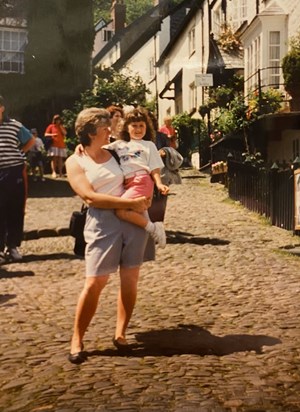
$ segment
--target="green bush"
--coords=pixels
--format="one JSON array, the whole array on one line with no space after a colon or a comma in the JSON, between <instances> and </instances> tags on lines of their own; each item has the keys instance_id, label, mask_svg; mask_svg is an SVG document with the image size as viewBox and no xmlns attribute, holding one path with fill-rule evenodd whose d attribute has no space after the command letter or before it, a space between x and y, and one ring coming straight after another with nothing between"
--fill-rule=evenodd
<instances>
[{"instance_id":1,"label":"green bush","mask_svg":"<svg viewBox=\"0 0 300 412\"><path fill-rule=\"evenodd\" d=\"M285 90L291 95L300 93L300 32L296 36L292 38L291 43L291 48L289 52L283 57L282 64L283 76L285 84Z\"/></svg>"}]
</instances>

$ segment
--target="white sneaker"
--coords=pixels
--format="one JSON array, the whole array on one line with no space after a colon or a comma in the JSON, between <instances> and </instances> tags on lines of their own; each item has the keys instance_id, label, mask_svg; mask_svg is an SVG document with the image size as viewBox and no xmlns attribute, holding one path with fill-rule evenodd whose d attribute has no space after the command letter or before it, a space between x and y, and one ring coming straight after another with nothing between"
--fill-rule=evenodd
<instances>
[{"instance_id":1,"label":"white sneaker","mask_svg":"<svg viewBox=\"0 0 300 412\"><path fill-rule=\"evenodd\" d=\"M6 252L6 256L8 261L13 262L17 262L22 260L23 258L23 257L16 248L8 248Z\"/></svg>"},{"instance_id":2,"label":"white sneaker","mask_svg":"<svg viewBox=\"0 0 300 412\"><path fill-rule=\"evenodd\" d=\"M151 235L154 239L157 245L162 248L165 248L166 244L166 235L164 227L163 222L154 222L155 229L153 233Z\"/></svg>"}]
</instances>

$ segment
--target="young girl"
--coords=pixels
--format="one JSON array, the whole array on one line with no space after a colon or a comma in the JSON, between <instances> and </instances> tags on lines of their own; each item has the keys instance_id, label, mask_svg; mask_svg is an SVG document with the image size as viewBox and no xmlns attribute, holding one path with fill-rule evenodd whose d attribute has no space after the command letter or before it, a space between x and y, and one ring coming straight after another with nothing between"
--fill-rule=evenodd
<instances>
[{"instance_id":1,"label":"young girl","mask_svg":"<svg viewBox=\"0 0 300 412\"><path fill-rule=\"evenodd\" d=\"M120 134L122 140L118 140L104 147L114 150L118 155L120 159L120 165L124 175L124 180L125 192L121 197L130 199L142 196L152 198L153 194L154 184L163 195L167 195L169 188L161 182L160 171L164 166L158 151L153 141L155 135L152 123L145 109L140 108L131 110L125 115L123 127ZM151 222L147 212L140 214L131 210L120 209L115 212L119 218L144 228L154 239L161 248L165 247L166 243L166 237L164 227L162 222Z\"/></svg>"}]
</instances>

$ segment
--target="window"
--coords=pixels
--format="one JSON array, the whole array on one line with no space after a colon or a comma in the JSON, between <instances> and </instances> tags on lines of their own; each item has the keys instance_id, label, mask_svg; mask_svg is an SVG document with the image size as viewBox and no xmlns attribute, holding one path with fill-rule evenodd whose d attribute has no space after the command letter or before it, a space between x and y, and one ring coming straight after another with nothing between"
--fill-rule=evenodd
<instances>
[{"instance_id":1,"label":"window","mask_svg":"<svg viewBox=\"0 0 300 412\"><path fill-rule=\"evenodd\" d=\"M261 66L261 37L259 36L254 39L249 47L245 50L246 72L247 79L246 80L246 91L247 93L254 89L258 87L259 80L258 79L258 72Z\"/></svg>"},{"instance_id":2,"label":"window","mask_svg":"<svg viewBox=\"0 0 300 412\"><path fill-rule=\"evenodd\" d=\"M103 41L108 42L112 37L113 32L110 30L103 30L102 34L103 38Z\"/></svg>"},{"instance_id":3,"label":"window","mask_svg":"<svg viewBox=\"0 0 300 412\"><path fill-rule=\"evenodd\" d=\"M149 77L152 78L155 76L155 64L154 59L152 56L149 60Z\"/></svg>"},{"instance_id":4,"label":"window","mask_svg":"<svg viewBox=\"0 0 300 412\"><path fill-rule=\"evenodd\" d=\"M25 48L27 41L27 32L24 30L22 31L15 29L0 28L0 72L5 72L24 73L24 54Z\"/></svg>"},{"instance_id":5,"label":"window","mask_svg":"<svg viewBox=\"0 0 300 412\"><path fill-rule=\"evenodd\" d=\"M195 51L195 25L189 32L189 55L191 56Z\"/></svg>"},{"instance_id":6,"label":"window","mask_svg":"<svg viewBox=\"0 0 300 412\"><path fill-rule=\"evenodd\" d=\"M195 82L194 82L189 85L189 110L190 110L194 109L197 105L196 100L196 93Z\"/></svg>"},{"instance_id":7,"label":"window","mask_svg":"<svg viewBox=\"0 0 300 412\"><path fill-rule=\"evenodd\" d=\"M213 10L213 33L218 36L221 32L221 29L224 22L224 16L221 7L216 8L218 9Z\"/></svg>"},{"instance_id":8,"label":"window","mask_svg":"<svg viewBox=\"0 0 300 412\"><path fill-rule=\"evenodd\" d=\"M247 0L232 0L232 7L229 19L230 19L232 27L236 30L238 29L245 20L247 20Z\"/></svg>"},{"instance_id":9,"label":"window","mask_svg":"<svg viewBox=\"0 0 300 412\"><path fill-rule=\"evenodd\" d=\"M268 71L269 73L269 77L268 81L270 86L274 88L279 88L280 80L280 32L278 31L271 31L269 34L269 63L268 61L269 67L270 67Z\"/></svg>"},{"instance_id":10,"label":"window","mask_svg":"<svg viewBox=\"0 0 300 412\"><path fill-rule=\"evenodd\" d=\"M170 78L170 64L168 59L165 63L165 82L168 82Z\"/></svg>"}]
</instances>

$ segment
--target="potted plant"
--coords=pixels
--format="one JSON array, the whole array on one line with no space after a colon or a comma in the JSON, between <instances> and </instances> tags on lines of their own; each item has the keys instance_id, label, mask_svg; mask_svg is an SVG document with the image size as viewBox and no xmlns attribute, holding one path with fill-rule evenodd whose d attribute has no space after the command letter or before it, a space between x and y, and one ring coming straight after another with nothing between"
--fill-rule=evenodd
<instances>
[{"instance_id":1,"label":"potted plant","mask_svg":"<svg viewBox=\"0 0 300 412\"><path fill-rule=\"evenodd\" d=\"M289 93L292 98L291 103L291 111L300 111L300 31L298 35L292 38L291 43L290 51L284 56L282 63L283 76L285 85L285 90Z\"/></svg>"}]
</instances>

